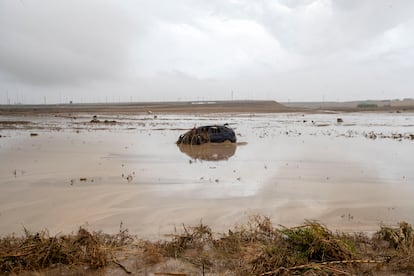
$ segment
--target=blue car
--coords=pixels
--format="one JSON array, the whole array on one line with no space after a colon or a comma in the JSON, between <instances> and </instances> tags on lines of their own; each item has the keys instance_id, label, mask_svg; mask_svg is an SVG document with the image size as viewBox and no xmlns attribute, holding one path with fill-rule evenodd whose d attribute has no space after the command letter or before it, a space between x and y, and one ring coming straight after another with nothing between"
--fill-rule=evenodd
<instances>
[{"instance_id":1,"label":"blue car","mask_svg":"<svg viewBox=\"0 0 414 276\"><path fill-rule=\"evenodd\" d=\"M236 143L237 139L234 131L226 124L224 125L204 126L192 129L179 137L176 144L187 144L198 145L206 143L220 143L228 141L232 143Z\"/></svg>"}]
</instances>

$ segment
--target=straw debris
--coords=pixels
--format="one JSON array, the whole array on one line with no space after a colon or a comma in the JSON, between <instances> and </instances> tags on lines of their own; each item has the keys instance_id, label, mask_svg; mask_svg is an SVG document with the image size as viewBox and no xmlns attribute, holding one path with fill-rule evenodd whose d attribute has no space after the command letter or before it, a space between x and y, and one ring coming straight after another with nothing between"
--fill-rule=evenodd
<instances>
[{"instance_id":1,"label":"straw debris","mask_svg":"<svg viewBox=\"0 0 414 276\"><path fill-rule=\"evenodd\" d=\"M177 142L177 144L181 144L198 145L210 142L210 138L209 136L208 129L204 128L195 128L194 126L194 128L185 133L181 136L179 138Z\"/></svg>"},{"instance_id":2,"label":"straw debris","mask_svg":"<svg viewBox=\"0 0 414 276\"><path fill-rule=\"evenodd\" d=\"M32 233L26 230L23 237L8 236L0 240L0 272L5 273L11 272L13 273L25 270L40 270L50 267L55 264L75 265L86 265L92 268L98 268L103 267L108 264L107 251L101 239L97 234L88 232L85 228L80 228L76 235L68 235L57 237L51 237L47 231Z\"/></svg>"},{"instance_id":3,"label":"straw debris","mask_svg":"<svg viewBox=\"0 0 414 276\"><path fill-rule=\"evenodd\" d=\"M245 224L220 234L214 233L210 227L202 223L195 226L185 226L165 240L154 241L140 240L132 236L123 227L116 235L109 235L80 228L78 232L72 235L52 236L46 231L32 233L26 230L23 237L7 236L0 239L0 274L17 274L27 271L39 272L52 269L58 265L64 266L70 270L79 267L86 267L90 270L100 269L109 274L164 275L387 275L391 274L408 275L414 271L414 232L412 226L404 222L395 227L382 226L371 238L362 233L354 234L333 233L323 225L315 221L306 221L303 225L290 228L280 226L274 227L268 217L254 216Z\"/></svg>"},{"instance_id":4,"label":"straw debris","mask_svg":"<svg viewBox=\"0 0 414 276\"><path fill-rule=\"evenodd\" d=\"M119 233L112 235L105 234L98 232L91 232L84 228L80 227L76 234L56 236L50 236L48 231L45 230L37 233L32 233L24 228L24 234L21 238L14 235L7 236L0 239L0 274L5 273L17 273L23 271L38 271L53 267L57 265L76 266L82 266L88 269L96 269L105 267L112 261L114 261L114 253L129 245L134 241L133 237L129 234L127 229L122 229L122 223Z\"/></svg>"}]
</instances>

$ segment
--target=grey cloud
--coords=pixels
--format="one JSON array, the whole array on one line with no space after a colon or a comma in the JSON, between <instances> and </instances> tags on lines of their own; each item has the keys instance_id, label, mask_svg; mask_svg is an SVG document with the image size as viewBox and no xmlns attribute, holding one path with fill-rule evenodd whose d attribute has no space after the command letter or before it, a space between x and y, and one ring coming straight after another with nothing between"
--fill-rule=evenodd
<instances>
[{"instance_id":1,"label":"grey cloud","mask_svg":"<svg viewBox=\"0 0 414 276\"><path fill-rule=\"evenodd\" d=\"M414 2L400 1L393 1L394 5L390 5L390 1L348 1L312 1L307 5L302 5L291 9L286 13L279 13L269 6L263 9L264 13L258 18L286 49L306 55L326 55L346 49L358 49L362 44L394 27L398 24L407 20L411 17L414 11ZM267 6L270 2L264 2Z\"/></svg>"},{"instance_id":2,"label":"grey cloud","mask_svg":"<svg viewBox=\"0 0 414 276\"><path fill-rule=\"evenodd\" d=\"M121 10L114 5L109 5L104 2L97 4L92 1L81 1L77 2L69 1L1 1L0 6L0 61L0 70L6 73L8 77L39 85L69 84L102 78L109 78L122 74L126 70L131 34L129 23Z\"/></svg>"},{"instance_id":3,"label":"grey cloud","mask_svg":"<svg viewBox=\"0 0 414 276\"><path fill-rule=\"evenodd\" d=\"M102 0L62 1L4 0L0 3L0 102L4 100L5 89L8 93L31 94L42 93L50 98L59 91L65 99L77 94L78 99L104 99L115 94L119 97L147 100L195 99L209 97L213 99L228 98L233 89L238 98L261 98L309 100L320 100L323 93L327 99L335 99L375 96L378 91L396 89L388 95L408 97L413 83L412 74L414 63L414 40L412 36L414 28L414 1L360 0L209 0L179 0L175 1L155 0ZM378 76L374 81L370 75Z\"/></svg>"},{"instance_id":4,"label":"grey cloud","mask_svg":"<svg viewBox=\"0 0 414 276\"><path fill-rule=\"evenodd\" d=\"M414 1L401 1L380 0L376 1L344 0L301 0L295 1L287 0L275 1L271 0L257 1L241 0L239 1L209 1L207 5L203 0L203 9L210 10L212 14L226 18L248 19L256 21L264 27L288 50L307 55L316 54L327 54L346 48L357 48L363 43L412 18L414 11Z\"/></svg>"},{"instance_id":5,"label":"grey cloud","mask_svg":"<svg viewBox=\"0 0 414 276\"><path fill-rule=\"evenodd\" d=\"M188 24L202 28L194 18L213 16L224 19L244 19L254 21L266 28L286 50L305 55L325 55L347 49L356 49L366 42L406 21L410 20L414 11L414 2L401 0L397 1L383 0L374 1L346 0L306 0L296 1L286 0L276 1L272 0L254 1L247 0L231 1L224 1L214 0L208 1L187 0L169 5L164 2L152 1L151 12L160 20L178 24Z\"/></svg>"}]
</instances>

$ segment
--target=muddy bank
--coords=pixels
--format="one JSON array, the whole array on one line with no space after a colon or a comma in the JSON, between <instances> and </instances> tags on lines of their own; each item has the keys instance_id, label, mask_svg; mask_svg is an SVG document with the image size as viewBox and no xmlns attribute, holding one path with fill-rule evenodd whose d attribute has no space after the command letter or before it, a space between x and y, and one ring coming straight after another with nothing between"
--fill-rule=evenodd
<instances>
[{"instance_id":1,"label":"muddy bank","mask_svg":"<svg viewBox=\"0 0 414 276\"><path fill-rule=\"evenodd\" d=\"M360 233L355 234L335 233L316 221L306 221L300 225L289 228L281 226L275 228L268 217L252 216L247 223L228 230L222 233L215 233L208 225L201 223L194 226L184 225L163 240L155 241L144 240L130 234L121 223L119 233L110 235L100 232L89 231L81 227L75 234L51 236L46 230L36 233L25 230L24 236L9 236L0 238L0 272L8 274L31 273L61 274L122 275L126 274L141 275L171 275L176 276L199 275L338 275L411 275L414 268L411 260L414 255L414 232L412 226L404 222L392 227L383 226L371 236Z\"/></svg>"}]
</instances>

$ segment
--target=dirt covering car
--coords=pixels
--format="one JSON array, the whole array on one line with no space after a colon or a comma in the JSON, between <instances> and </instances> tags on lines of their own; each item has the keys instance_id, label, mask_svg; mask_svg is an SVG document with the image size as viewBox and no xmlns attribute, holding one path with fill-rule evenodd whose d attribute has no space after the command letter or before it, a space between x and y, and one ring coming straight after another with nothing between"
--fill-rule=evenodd
<instances>
[{"instance_id":1,"label":"dirt covering car","mask_svg":"<svg viewBox=\"0 0 414 276\"><path fill-rule=\"evenodd\" d=\"M200 145L206 143L222 143L228 141L232 143L236 143L237 139L234 130L229 127L226 123L225 125L221 125L203 126L189 130L189 131L179 137L176 144L183 144Z\"/></svg>"}]
</instances>

